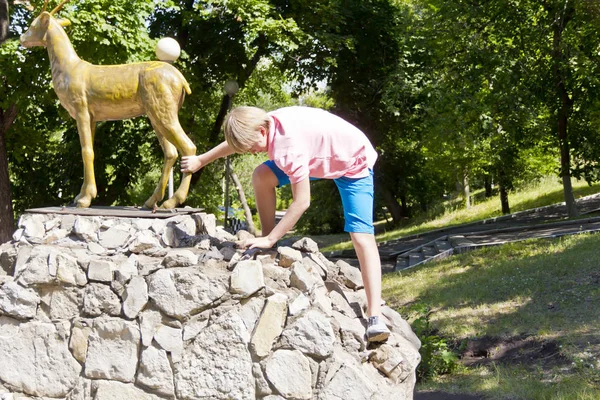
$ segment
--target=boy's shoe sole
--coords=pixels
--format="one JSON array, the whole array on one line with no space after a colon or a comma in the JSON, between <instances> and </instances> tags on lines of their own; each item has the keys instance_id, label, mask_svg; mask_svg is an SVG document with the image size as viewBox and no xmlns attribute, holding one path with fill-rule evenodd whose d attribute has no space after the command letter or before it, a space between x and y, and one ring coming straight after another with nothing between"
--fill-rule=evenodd
<instances>
[{"instance_id":1,"label":"boy's shoe sole","mask_svg":"<svg viewBox=\"0 0 600 400\"><path fill-rule=\"evenodd\" d=\"M382 342L386 341L389 337L390 336L390 332L381 332L368 337L367 336L367 341L370 343Z\"/></svg>"}]
</instances>

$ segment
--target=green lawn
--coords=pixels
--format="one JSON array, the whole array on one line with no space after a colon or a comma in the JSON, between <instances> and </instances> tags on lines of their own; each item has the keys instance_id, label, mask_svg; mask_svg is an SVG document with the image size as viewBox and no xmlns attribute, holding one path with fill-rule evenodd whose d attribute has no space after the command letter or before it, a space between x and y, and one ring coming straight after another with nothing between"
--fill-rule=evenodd
<instances>
[{"instance_id":1,"label":"green lawn","mask_svg":"<svg viewBox=\"0 0 600 400\"><path fill-rule=\"evenodd\" d=\"M461 359L452 372L419 381L418 390L481 395L484 399L563 400L579 399L584 400L600 399L600 271L599 262L600 235L576 235L562 238L520 242L474 251L398 273L383 275L383 296L390 306L396 309L412 323L418 318L427 318L432 334L449 346ZM501 215L499 199L495 197L475 204L469 209L455 208L449 203L441 214L417 218L397 229L385 231L381 222L376 238L380 242L453 225L458 225ZM511 211L515 212L563 202L561 182L554 178L543 180L509 196ZM352 248L347 235L313 236L324 252ZM489 358L481 358L479 363L466 362L470 346L476 343L488 343ZM572 181L576 199L600 192L600 185L588 186L584 181Z\"/></svg>"},{"instance_id":2,"label":"green lawn","mask_svg":"<svg viewBox=\"0 0 600 400\"><path fill-rule=\"evenodd\" d=\"M600 245L600 235L576 235L559 239L528 241L480 250L457 256L400 273L385 275L383 279L383 296L389 304L411 321L419 314L415 310L429 309L429 321L438 335L453 343L457 353L461 353L468 342L477 338L495 339L500 344L518 340L529 343L531 347L517 348L513 354L482 366L462 367L453 373L441 376L419 384L419 388L458 393L480 394L489 399L600 399L600 269L598 265L598 249Z\"/></svg>"}]
</instances>

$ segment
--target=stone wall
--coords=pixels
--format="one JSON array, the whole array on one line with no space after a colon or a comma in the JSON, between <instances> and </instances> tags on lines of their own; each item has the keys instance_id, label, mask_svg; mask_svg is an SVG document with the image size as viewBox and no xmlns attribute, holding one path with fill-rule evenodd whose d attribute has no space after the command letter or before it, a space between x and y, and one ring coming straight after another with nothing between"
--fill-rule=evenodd
<instances>
[{"instance_id":1,"label":"stone wall","mask_svg":"<svg viewBox=\"0 0 600 400\"><path fill-rule=\"evenodd\" d=\"M358 399L412 399L420 342L398 313L384 306L384 318L393 333L386 344L370 348L365 341L365 295L359 270L343 262L334 264L324 257L310 238L257 255L254 259L240 260L241 251L235 248L235 238L216 226L214 215L201 213L164 219L115 218L67 215L23 214L12 242L0 245L0 400L31 398L84 400L129 399Z\"/></svg>"}]
</instances>

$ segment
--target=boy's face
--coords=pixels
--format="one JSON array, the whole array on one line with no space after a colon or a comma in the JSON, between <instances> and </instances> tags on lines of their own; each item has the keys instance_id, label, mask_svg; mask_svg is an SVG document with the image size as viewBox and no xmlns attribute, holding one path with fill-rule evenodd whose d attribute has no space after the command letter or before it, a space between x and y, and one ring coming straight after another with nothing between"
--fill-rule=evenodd
<instances>
[{"instance_id":1,"label":"boy's face","mask_svg":"<svg viewBox=\"0 0 600 400\"><path fill-rule=\"evenodd\" d=\"M253 154L260 152L267 152L268 139L268 134L266 128L261 126L259 132L259 138L257 142L249 149L249 152Z\"/></svg>"}]
</instances>

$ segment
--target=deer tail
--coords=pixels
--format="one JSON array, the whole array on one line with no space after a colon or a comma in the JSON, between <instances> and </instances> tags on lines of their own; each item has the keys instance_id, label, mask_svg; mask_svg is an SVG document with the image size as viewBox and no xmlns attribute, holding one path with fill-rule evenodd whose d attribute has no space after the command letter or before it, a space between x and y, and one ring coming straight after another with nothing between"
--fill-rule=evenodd
<instances>
[{"instance_id":1,"label":"deer tail","mask_svg":"<svg viewBox=\"0 0 600 400\"><path fill-rule=\"evenodd\" d=\"M176 69L177 75L178 73L182 86L185 91L189 96L191 93L191 89L187 81L180 71Z\"/></svg>"}]
</instances>

